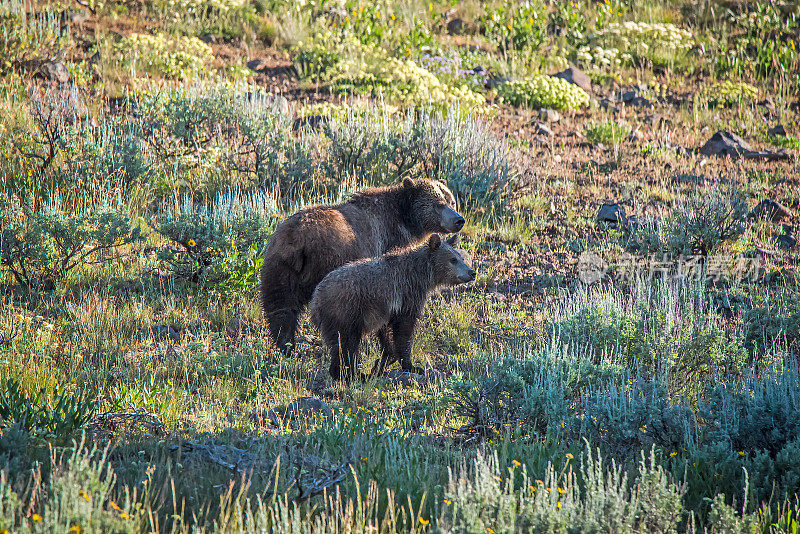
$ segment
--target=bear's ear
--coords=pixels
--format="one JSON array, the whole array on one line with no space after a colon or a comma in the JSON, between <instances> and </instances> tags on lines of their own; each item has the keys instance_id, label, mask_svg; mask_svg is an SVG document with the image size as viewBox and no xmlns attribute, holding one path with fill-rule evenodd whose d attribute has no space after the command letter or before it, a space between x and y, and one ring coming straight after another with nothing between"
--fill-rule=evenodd
<instances>
[{"instance_id":1,"label":"bear's ear","mask_svg":"<svg viewBox=\"0 0 800 534\"><path fill-rule=\"evenodd\" d=\"M415 182L412 178L406 177L403 181L403 185L404 189L410 189L414 187L415 186Z\"/></svg>"},{"instance_id":2,"label":"bear's ear","mask_svg":"<svg viewBox=\"0 0 800 534\"><path fill-rule=\"evenodd\" d=\"M458 245L459 239L460 234L453 234L453 235L449 237L446 241L449 245L455 247Z\"/></svg>"},{"instance_id":3,"label":"bear's ear","mask_svg":"<svg viewBox=\"0 0 800 534\"><path fill-rule=\"evenodd\" d=\"M440 247L441 243L441 239L439 235L435 233L431 235L429 239L428 244L430 251L434 251L438 249Z\"/></svg>"}]
</instances>

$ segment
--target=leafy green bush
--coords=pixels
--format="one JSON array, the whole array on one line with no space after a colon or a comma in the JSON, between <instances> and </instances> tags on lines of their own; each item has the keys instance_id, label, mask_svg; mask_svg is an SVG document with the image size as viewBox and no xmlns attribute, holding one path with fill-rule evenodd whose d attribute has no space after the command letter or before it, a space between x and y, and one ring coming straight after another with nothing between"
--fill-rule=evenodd
<instances>
[{"instance_id":1,"label":"leafy green bush","mask_svg":"<svg viewBox=\"0 0 800 534\"><path fill-rule=\"evenodd\" d=\"M0 265L12 274L17 283L29 287L39 287L61 281L72 268L92 261L96 262L108 260L107 252L121 246L143 240L140 227L134 226L129 215L124 207L110 208L99 208L92 213L80 214L63 212L58 199L36 209L31 196L23 201L13 197L0 199Z\"/></svg>"},{"instance_id":2,"label":"leafy green bush","mask_svg":"<svg viewBox=\"0 0 800 534\"><path fill-rule=\"evenodd\" d=\"M586 130L586 137L589 142L594 144L601 143L606 145L615 146L619 145L621 141L629 135L631 131L630 127L626 123L615 121L605 121L605 122L589 125Z\"/></svg>"},{"instance_id":3,"label":"leafy green bush","mask_svg":"<svg viewBox=\"0 0 800 534\"><path fill-rule=\"evenodd\" d=\"M563 110L576 110L589 105L589 96L585 91L576 85L570 83L563 79L544 75L534 75L528 79L510 81L501 85L496 89L504 101L515 106L528 106L538 108L549 108Z\"/></svg>"},{"instance_id":4,"label":"leafy green bush","mask_svg":"<svg viewBox=\"0 0 800 534\"><path fill-rule=\"evenodd\" d=\"M643 253L665 254L675 257L696 254L707 256L721 247L724 243L738 239L746 230L748 209L747 202L741 198L735 190L723 192L718 189L705 192L696 192L677 205L668 219L660 224L643 225L629 240L628 244Z\"/></svg>"},{"instance_id":5,"label":"leafy green bush","mask_svg":"<svg viewBox=\"0 0 800 534\"><path fill-rule=\"evenodd\" d=\"M750 102L758 98L758 89L752 85L745 82L740 82L726 81L724 82L713 83L704 89L700 94L705 97L707 102L710 107L721 108L729 107L738 103L745 103Z\"/></svg>"},{"instance_id":6,"label":"leafy green bush","mask_svg":"<svg viewBox=\"0 0 800 534\"><path fill-rule=\"evenodd\" d=\"M21 430L42 440L62 442L86 426L93 416L96 408L96 396L87 391L73 392L64 384L51 391L43 389L32 395L15 379L6 379L0 388L0 430L15 425Z\"/></svg>"},{"instance_id":7,"label":"leafy green bush","mask_svg":"<svg viewBox=\"0 0 800 534\"><path fill-rule=\"evenodd\" d=\"M243 193L234 190L218 194L215 198L205 198L197 202L189 194L161 204L156 230L177 245L161 251L160 256L166 266L178 276L187 277L195 282L212 285L231 284L247 291L256 286L258 274L258 263L267 241L279 219L276 198L259 192Z\"/></svg>"},{"instance_id":8,"label":"leafy green bush","mask_svg":"<svg viewBox=\"0 0 800 534\"><path fill-rule=\"evenodd\" d=\"M187 79L196 76L205 66L212 56L212 50L210 46L195 37L191 37L139 34L133 34L123 37L116 47L120 62L124 65L130 65L133 69L142 68L148 73L172 78Z\"/></svg>"}]
</instances>

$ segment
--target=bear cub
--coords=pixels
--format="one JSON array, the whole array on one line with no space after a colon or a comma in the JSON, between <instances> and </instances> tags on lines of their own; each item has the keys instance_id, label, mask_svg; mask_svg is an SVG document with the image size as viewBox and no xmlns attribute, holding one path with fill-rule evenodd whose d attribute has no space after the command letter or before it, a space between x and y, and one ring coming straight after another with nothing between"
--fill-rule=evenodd
<instances>
[{"instance_id":1,"label":"bear cub","mask_svg":"<svg viewBox=\"0 0 800 534\"><path fill-rule=\"evenodd\" d=\"M315 289L310 305L311 320L318 327L331 353L330 375L335 379L350 380L360 375L360 359L359 348L363 336L375 332L382 338L388 336L392 339L380 339L382 347L386 347L371 374L383 374L386 367L399 360L403 370L418 373L423 371L411 363L411 350L416 323L430 293L439 288L469 282L475 279L475 271L467 265L461 253L455 247L457 235L443 242L438 234L432 234L425 246L395 250L375 259L357 261L345 265L329 273Z\"/></svg>"}]
</instances>

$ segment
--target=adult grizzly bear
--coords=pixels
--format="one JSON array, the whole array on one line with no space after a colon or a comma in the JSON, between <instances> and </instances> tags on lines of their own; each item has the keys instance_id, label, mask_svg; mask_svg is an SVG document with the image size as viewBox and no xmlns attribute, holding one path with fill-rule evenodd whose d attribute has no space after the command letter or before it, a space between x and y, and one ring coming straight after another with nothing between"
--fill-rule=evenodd
<instances>
[{"instance_id":1,"label":"adult grizzly bear","mask_svg":"<svg viewBox=\"0 0 800 534\"><path fill-rule=\"evenodd\" d=\"M392 249L422 242L434 233L456 233L464 226L464 218L455 211L455 198L443 182L424 179L414 180L406 177L400 185L377 188L368 188L357 193L346 202L335 205L321 205L305 208L283 221L275 231L268 244L260 275L262 304L272 338L278 347L284 349L291 348L294 344L299 315L310 300L316 286L328 273L350 261L379 256ZM391 351L389 336L380 336L383 350Z\"/></svg>"},{"instance_id":2,"label":"adult grizzly bear","mask_svg":"<svg viewBox=\"0 0 800 534\"><path fill-rule=\"evenodd\" d=\"M476 272L466 264L461 254L453 247L457 234L448 242L442 242L438 234L433 234L425 246L395 250L375 259L366 259L347 264L329 273L316 288L309 308L312 320L319 329L331 353L330 375L335 379L351 380L360 370L359 346L364 335L389 328L393 338L393 353L384 353L373 369L372 374L382 374L386 366L396 361L400 362L403 370L421 373L421 369L411 363L411 350L416 323L430 293L440 287L456 285L474 280Z\"/></svg>"}]
</instances>

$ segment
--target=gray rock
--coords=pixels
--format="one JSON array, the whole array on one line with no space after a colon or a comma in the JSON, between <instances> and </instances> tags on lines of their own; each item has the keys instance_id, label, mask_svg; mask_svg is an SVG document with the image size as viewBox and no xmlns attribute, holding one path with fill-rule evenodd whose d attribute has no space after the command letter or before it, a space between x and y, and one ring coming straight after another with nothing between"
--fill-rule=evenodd
<instances>
[{"instance_id":1,"label":"gray rock","mask_svg":"<svg viewBox=\"0 0 800 534\"><path fill-rule=\"evenodd\" d=\"M169 339L178 342L180 342L182 338L181 334L174 328L168 325L156 325L151 328L152 337L157 340L164 340Z\"/></svg>"},{"instance_id":2,"label":"gray rock","mask_svg":"<svg viewBox=\"0 0 800 534\"><path fill-rule=\"evenodd\" d=\"M570 67L554 75L554 77L565 79L567 81L580 87L590 93L592 89L591 80L589 76L575 67L571 65Z\"/></svg>"},{"instance_id":3,"label":"gray rock","mask_svg":"<svg viewBox=\"0 0 800 534\"><path fill-rule=\"evenodd\" d=\"M656 126L660 125L664 120L663 116L659 114L653 114L649 115L644 118L644 122L651 125Z\"/></svg>"},{"instance_id":4,"label":"gray rock","mask_svg":"<svg viewBox=\"0 0 800 534\"><path fill-rule=\"evenodd\" d=\"M797 242L796 238L787 234L783 234L775 237L773 241L777 247L787 250L791 250L796 246Z\"/></svg>"},{"instance_id":5,"label":"gray rock","mask_svg":"<svg viewBox=\"0 0 800 534\"><path fill-rule=\"evenodd\" d=\"M639 96L639 94L635 91L626 91L621 93L620 97L620 101L624 102L622 103L627 103L633 100Z\"/></svg>"},{"instance_id":6,"label":"gray rock","mask_svg":"<svg viewBox=\"0 0 800 534\"><path fill-rule=\"evenodd\" d=\"M462 19L458 18L455 18L450 20L447 24L447 30L448 34L453 35L458 35L462 33L464 24Z\"/></svg>"},{"instance_id":7,"label":"gray rock","mask_svg":"<svg viewBox=\"0 0 800 534\"><path fill-rule=\"evenodd\" d=\"M767 132L770 135L784 137L786 137L787 133L783 125L779 124L774 127L769 129Z\"/></svg>"},{"instance_id":8,"label":"gray rock","mask_svg":"<svg viewBox=\"0 0 800 534\"><path fill-rule=\"evenodd\" d=\"M552 130L545 124L540 122L541 123L537 123L536 127L534 129L534 134L539 135L541 135L552 136L553 134Z\"/></svg>"},{"instance_id":9,"label":"gray rock","mask_svg":"<svg viewBox=\"0 0 800 534\"><path fill-rule=\"evenodd\" d=\"M57 61L46 61L41 65L40 70L45 77L53 81L60 83L67 83L70 77L70 73L64 63Z\"/></svg>"},{"instance_id":10,"label":"gray rock","mask_svg":"<svg viewBox=\"0 0 800 534\"><path fill-rule=\"evenodd\" d=\"M263 59L257 58L247 62L246 65L249 69L255 72L262 72L267 68L269 64Z\"/></svg>"},{"instance_id":11,"label":"gray rock","mask_svg":"<svg viewBox=\"0 0 800 534\"><path fill-rule=\"evenodd\" d=\"M598 222L614 225L621 223L624 224L627 222L627 217L623 207L616 203L605 203L600 206L596 218Z\"/></svg>"},{"instance_id":12,"label":"gray rock","mask_svg":"<svg viewBox=\"0 0 800 534\"><path fill-rule=\"evenodd\" d=\"M750 217L755 219L766 218L773 222L778 222L792 217L793 215L792 211L778 202L770 199L765 199L753 208L750 213Z\"/></svg>"},{"instance_id":13,"label":"gray rock","mask_svg":"<svg viewBox=\"0 0 800 534\"><path fill-rule=\"evenodd\" d=\"M750 145L739 136L730 130L721 130L713 135L698 151L702 154L708 156L728 156L737 158L747 152L752 152Z\"/></svg>"},{"instance_id":14,"label":"gray rock","mask_svg":"<svg viewBox=\"0 0 800 534\"><path fill-rule=\"evenodd\" d=\"M539 109L539 119L544 122L550 123L554 123L560 121L560 114L556 110L545 108Z\"/></svg>"},{"instance_id":15,"label":"gray rock","mask_svg":"<svg viewBox=\"0 0 800 534\"><path fill-rule=\"evenodd\" d=\"M505 84L517 80L512 77L494 77L488 79L485 85L486 89L495 89L500 86Z\"/></svg>"},{"instance_id":16,"label":"gray rock","mask_svg":"<svg viewBox=\"0 0 800 534\"><path fill-rule=\"evenodd\" d=\"M628 140L633 142L637 142L641 141L644 137L644 135L639 129L635 129L628 135Z\"/></svg>"},{"instance_id":17,"label":"gray rock","mask_svg":"<svg viewBox=\"0 0 800 534\"><path fill-rule=\"evenodd\" d=\"M234 336L238 336L246 334L250 332L252 328L248 323L237 317L235 317L229 321L227 325L227 329L228 333Z\"/></svg>"}]
</instances>

